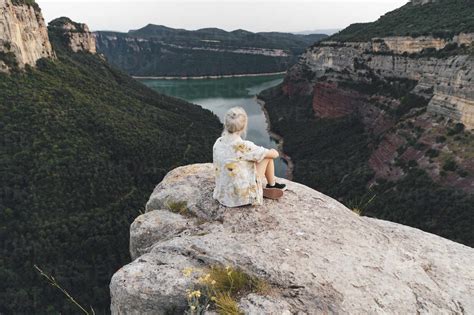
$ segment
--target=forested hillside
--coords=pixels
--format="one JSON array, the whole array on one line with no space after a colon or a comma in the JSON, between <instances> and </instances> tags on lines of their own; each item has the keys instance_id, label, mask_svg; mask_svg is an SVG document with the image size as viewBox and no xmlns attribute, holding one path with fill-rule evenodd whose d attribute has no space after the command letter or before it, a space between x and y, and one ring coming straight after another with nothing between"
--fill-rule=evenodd
<instances>
[{"instance_id":1,"label":"forested hillside","mask_svg":"<svg viewBox=\"0 0 474 315\"><path fill-rule=\"evenodd\" d=\"M444 38L451 38L456 34L463 32L472 32L474 29L473 0L440 0L422 5L410 2L399 8L384 15L375 22L353 24L340 32L328 38L328 40L341 41L367 41L375 37L398 36L410 36L414 37L431 35L435 37Z\"/></svg>"},{"instance_id":2,"label":"forested hillside","mask_svg":"<svg viewBox=\"0 0 474 315\"><path fill-rule=\"evenodd\" d=\"M96 32L98 51L104 54L110 62L130 74L138 76L194 76L265 73L285 71L288 67L296 62L297 56L303 52L306 47L326 37L322 34L299 35L287 33L270 32L254 33L243 30L237 30L229 32L216 28L207 28L194 31L169 28L164 26L150 24L142 28L125 33L113 32Z\"/></svg>"},{"instance_id":3,"label":"forested hillside","mask_svg":"<svg viewBox=\"0 0 474 315\"><path fill-rule=\"evenodd\" d=\"M0 74L0 166L0 314L74 314L79 313L57 289L50 286L34 269L34 263L51 275L83 305L91 305L97 314L109 313L109 293L108 286L112 273L129 261L128 244L128 228L133 219L140 214L155 184L171 169L179 165L211 160L211 147L221 128L218 120L212 113L197 106L154 92L114 68L97 56L86 53L72 53L54 31L49 33L59 60L40 59L35 69L28 67L25 71L15 70L10 74Z\"/></svg>"}]
</instances>

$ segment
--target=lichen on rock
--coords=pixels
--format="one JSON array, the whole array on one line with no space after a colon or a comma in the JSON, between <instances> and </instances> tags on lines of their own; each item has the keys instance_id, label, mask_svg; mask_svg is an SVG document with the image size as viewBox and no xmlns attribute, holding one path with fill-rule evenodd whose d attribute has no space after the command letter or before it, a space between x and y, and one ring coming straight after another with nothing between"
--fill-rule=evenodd
<instances>
[{"instance_id":1,"label":"lichen on rock","mask_svg":"<svg viewBox=\"0 0 474 315\"><path fill-rule=\"evenodd\" d=\"M155 189L147 204L147 211L132 224L130 245L133 261L116 272L110 283L112 301L111 310L113 314L165 314L170 312L181 313L187 308L185 291L194 280L183 275L182 269L191 268L197 269L217 265L232 265L251 275L265 280L275 289L267 295L251 293L241 297L239 306L246 314L385 313L409 314L414 313L474 313L472 294L474 287L474 249L410 227L357 215L335 200L303 185L282 179L288 188L281 200L267 200L259 207L224 208L212 200L213 168L211 164L196 164L178 168L170 172ZM182 216L168 211L165 206L169 199L185 201L196 217Z\"/></svg>"}]
</instances>

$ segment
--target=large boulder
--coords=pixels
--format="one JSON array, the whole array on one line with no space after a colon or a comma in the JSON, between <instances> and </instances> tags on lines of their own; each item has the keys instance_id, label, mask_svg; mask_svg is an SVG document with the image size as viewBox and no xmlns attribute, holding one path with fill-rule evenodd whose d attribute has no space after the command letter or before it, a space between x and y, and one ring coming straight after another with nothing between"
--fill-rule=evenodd
<instances>
[{"instance_id":1,"label":"large boulder","mask_svg":"<svg viewBox=\"0 0 474 315\"><path fill-rule=\"evenodd\" d=\"M257 207L250 206L235 208L222 207L212 200L213 169L211 164L196 164L175 169L157 186L147 205L147 213L137 218L131 229L131 252L136 259L116 272L111 281L112 314L157 314L182 313L186 307L186 290L194 280L182 274L184 268L203 268L214 264L233 265L252 275L266 280L273 288L270 295L252 293L240 298L240 307L246 314L313 314L320 313L463 314L474 313L474 249L425 232L398 224L359 216L335 200L303 185L283 180L289 188L279 201L265 200L264 205ZM190 210L185 217L166 210L170 200L186 201Z\"/></svg>"}]
</instances>

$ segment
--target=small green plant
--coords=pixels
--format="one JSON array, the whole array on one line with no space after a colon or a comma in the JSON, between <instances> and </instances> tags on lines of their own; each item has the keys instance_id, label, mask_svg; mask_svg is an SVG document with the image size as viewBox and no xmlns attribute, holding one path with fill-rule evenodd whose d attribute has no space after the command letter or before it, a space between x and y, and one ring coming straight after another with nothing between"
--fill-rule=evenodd
<instances>
[{"instance_id":1,"label":"small green plant","mask_svg":"<svg viewBox=\"0 0 474 315\"><path fill-rule=\"evenodd\" d=\"M90 312L88 311L81 305L63 288L59 284L54 277L47 274L41 269L36 265L34 265L34 268L38 271L40 275L46 279L49 283L49 284L58 289L65 295L67 299L81 310L81 312L87 315L95 315L95 311L91 306L90 308Z\"/></svg>"},{"instance_id":2,"label":"small green plant","mask_svg":"<svg viewBox=\"0 0 474 315\"><path fill-rule=\"evenodd\" d=\"M10 68L15 68L15 70L18 66L18 63L15 54L12 52L1 52L0 50L0 61L2 61Z\"/></svg>"},{"instance_id":3,"label":"small green plant","mask_svg":"<svg viewBox=\"0 0 474 315\"><path fill-rule=\"evenodd\" d=\"M187 205L187 201L167 201L166 204L167 209L172 212L175 213L182 215L186 217L195 217L195 214L190 211Z\"/></svg>"},{"instance_id":4,"label":"small green plant","mask_svg":"<svg viewBox=\"0 0 474 315\"><path fill-rule=\"evenodd\" d=\"M13 4L19 6L17 5L22 5L33 6L35 9L39 9L39 7L35 0L12 0L12 2Z\"/></svg>"},{"instance_id":5,"label":"small green plant","mask_svg":"<svg viewBox=\"0 0 474 315\"><path fill-rule=\"evenodd\" d=\"M457 169L457 165L455 161L451 158L450 158L444 162L443 169L445 171L455 171Z\"/></svg>"},{"instance_id":6,"label":"small green plant","mask_svg":"<svg viewBox=\"0 0 474 315\"><path fill-rule=\"evenodd\" d=\"M452 128L448 129L448 133L447 131L448 136L452 136L463 132L465 128L464 124L460 123L456 123Z\"/></svg>"},{"instance_id":7,"label":"small green plant","mask_svg":"<svg viewBox=\"0 0 474 315\"><path fill-rule=\"evenodd\" d=\"M439 155L439 151L436 149L431 148L429 149L425 152L425 154L426 156L432 158L438 157Z\"/></svg>"},{"instance_id":8,"label":"small green plant","mask_svg":"<svg viewBox=\"0 0 474 315\"><path fill-rule=\"evenodd\" d=\"M460 168L457 172L458 175L463 178L467 177L470 174L465 170L461 169Z\"/></svg>"},{"instance_id":9,"label":"small green plant","mask_svg":"<svg viewBox=\"0 0 474 315\"><path fill-rule=\"evenodd\" d=\"M368 193L359 198L356 198L352 200L347 203L347 207L353 211L355 213L360 216L364 213L367 208L373 201L376 197L376 194L373 194L369 191Z\"/></svg>"},{"instance_id":10,"label":"small green plant","mask_svg":"<svg viewBox=\"0 0 474 315\"><path fill-rule=\"evenodd\" d=\"M418 165L418 164L416 160L409 160L408 162L408 166L411 168L419 166Z\"/></svg>"},{"instance_id":11,"label":"small green plant","mask_svg":"<svg viewBox=\"0 0 474 315\"><path fill-rule=\"evenodd\" d=\"M397 148L397 152L398 156L400 156L405 152L407 147L404 145L401 146Z\"/></svg>"}]
</instances>

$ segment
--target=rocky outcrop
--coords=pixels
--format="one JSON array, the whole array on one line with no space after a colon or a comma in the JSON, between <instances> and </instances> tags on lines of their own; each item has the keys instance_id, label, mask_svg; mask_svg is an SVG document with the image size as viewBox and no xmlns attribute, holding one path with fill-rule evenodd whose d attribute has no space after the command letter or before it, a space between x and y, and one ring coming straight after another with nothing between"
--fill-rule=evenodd
<instances>
[{"instance_id":1,"label":"rocky outcrop","mask_svg":"<svg viewBox=\"0 0 474 315\"><path fill-rule=\"evenodd\" d=\"M374 314L378 313L405 314L417 313L466 314L473 313L474 270L471 265L474 258L474 249L413 228L357 215L335 200L303 185L287 181L288 190L280 201L267 200L259 207L224 208L211 198L214 184L212 164L197 164L178 168L170 172L155 189L147 205L147 212L136 219L131 228L130 248L133 261L116 272L111 281L112 314L151 314L182 313L186 307L186 291L195 279L183 275L182 270L189 267L197 269L218 264L235 266L250 274L266 280L273 288L268 295L254 293L241 297L239 305L246 314L306 314L331 313ZM186 216L170 212L170 205L177 202L187 205Z\"/></svg>"},{"instance_id":2,"label":"rocky outcrop","mask_svg":"<svg viewBox=\"0 0 474 315\"><path fill-rule=\"evenodd\" d=\"M87 25L82 23L77 23L65 17L61 17L50 22L49 26L51 30L60 33L61 36L65 38L67 46L74 52L87 52L93 54L97 53L96 45L96 41L94 35L90 31Z\"/></svg>"},{"instance_id":3,"label":"rocky outcrop","mask_svg":"<svg viewBox=\"0 0 474 315\"><path fill-rule=\"evenodd\" d=\"M41 13L38 7L34 5L22 4L13 4L11 0L0 0L0 71L7 71L13 67L25 68L25 65L35 66L38 59L43 58L54 58L55 56L49 40L47 29Z\"/></svg>"},{"instance_id":4,"label":"rocky outcrop","mask_svg":"<svg viewBox=\"0 0 474 315\"><path fill-rule=\"evenodd\" d=\"M409 53L409 54L422 52L425 49L434 49L439 50L445 48L448 44L465 45L470 45L474 39L474 34L470 33L466 34L462 33L452 38L454 39L437 38L430 36L421 36L417 37L403 36L398 36L375 38L371 41L372 50L377 53L381 53L385 52L389 53L400 54Z\"/></svg>"}]
</instances>

